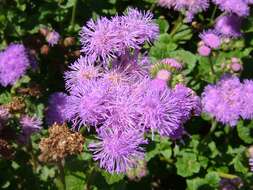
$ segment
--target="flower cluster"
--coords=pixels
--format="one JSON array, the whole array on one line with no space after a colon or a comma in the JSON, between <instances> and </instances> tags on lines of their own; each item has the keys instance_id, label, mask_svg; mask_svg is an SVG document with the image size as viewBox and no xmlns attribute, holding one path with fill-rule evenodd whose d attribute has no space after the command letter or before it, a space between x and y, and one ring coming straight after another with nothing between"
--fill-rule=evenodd
<instances>
[{"instance_id":1,"label":"flower cluster","mask_svg":"<svg viewBox=\"0 0 253 190\"><path fill-rule=\"evenodd\" d=\"M147 41L153 41L157 36L159 32L159 28L152 20L152 16L151 12L141 12L135 9L130 8L125 15L121 16L117 16L110 19L103 17L97 20L98 21L91 20L83 27L80 33L82 46L82 50L86 55L90 62L99 61L106 62L110 59L115 58L118 56L123 55L131 48L138 49Z\"/></svg>"},{"instance_id":2,"label":"flower cluster","mask_svg":"<svg viewBox=\"0 0 253 190\"><path fill-rule=\"evenodd\" d=\"M186 13L186 20L187 22L191 22L194 17L194 15L205 10L209 7L209 1L207 0L179 0L175 1L171 0L158 0L158 4L163 7L170 8L172 8L178 11L185 11Z\"/></svg>"},{"instance_id":3,"label":"flower cluster","mask_svg":"<svg viewBox=\"0 0 253 190\"><path fill-rule=\"evenodd\" d=\"M232 76L224 76L217 84L213 85L208 85L204 90L202 97L203 111L207 113L213 117L218 121L224 124L228 124L234 127L241 116L244 119L253 119L253 103L252 99L253 95L253 80L245 80L242 84L238 77Z\"/></svg>"},{"instance_id":4,"label":"flower cluster","mask_svg":"<svg viewBox=\"0 0 253 190\"><path fill-rule=\"evenodd\" d=\"M0 85L6 87L7 85L11 85L15 83L19 78L23 76L30 65L29 59L26 50L24 46L20 44L10 44L4 51L0 52Z\"/></svg>"},{"instance_id":5,"label":"flower cluster","mask_svg":"<svg viewBox=\"0 0 253 190\"><path fill-rule=\"evenodd\" d=\"M201 56L209 56L210 52L211 54L211 49L216 49L220 47L221 43L221 39L218 33L217 33L213 30L208 30L210 31L206 31L200 34L200 37L202 41L199 44L198 51Z\"/></svg>"},{"instance_id":6,"label":"flower cluster","mask_svg":"<svg viewBox=\"0 0 253 190\"><path fill-rule=\"evenodd\" d=\"M93 153L94 160L99 161L99 166L112 173L116 173L127 172L128 169L136 167L140 160L143 160L145 153L143 145L149 142L144 138L144 134L149 132L158 134L175 139L181 138L184 133L183 124L193 116L200 114L201 106L200 99L193 91L182 84L178 85L174 88L169 88L166 83L170 78L171 73L167 70L160 70L154 79L150 77L150 63L148 59L140 53L141 45L154 39L158 33L158 28L152 19L151 13L142 13L135 9L129 9L127 13L123 16L117 16L110 19L102 18L95 22L92 20L87 23L87 26L83 27L81 34L81 41L83 45L83 51L86 55L80 58L68 68L71 69L65 73L66 88L69 93L64 111L68 120L70 120L75 128L79 128L84 125L95 130L98 135L98 142L90 143L89 148ZM174 59L165 59L163 64L173 70L180 70L183 66Z\"/></svg>"}]
</instances>

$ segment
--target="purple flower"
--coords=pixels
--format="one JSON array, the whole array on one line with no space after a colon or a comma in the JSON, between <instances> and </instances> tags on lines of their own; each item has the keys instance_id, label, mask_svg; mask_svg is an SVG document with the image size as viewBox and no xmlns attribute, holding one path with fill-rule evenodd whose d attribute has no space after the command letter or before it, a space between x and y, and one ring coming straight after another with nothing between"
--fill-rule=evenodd
<instances>
[{"instance_id":1,"label":"purple flower","mask_svg":"<svg viewBox=\"0 0 253 190\"><path fill-rule=\"evenodd\" d=\"M243 84L243 88L242 90L243 94L242 97L243 101L241 115L243 119L253 119L253 81L251 80L244 80Z\"/></svg>"},{"instance_id":2,"label":"purple flower","mask_svg":"<svg viewBox=\"0 0 253 190\"><path fill-rule=\"evenodd\" d=\"M21 44L10 44L5 50L5 51L0 52L0 85L1 85L5 87L8 85L13 85L19 78L23 76L30 65L29 61L25 47Z\"/></svg>"},{"instance_id":3,"label":"purple flower","mask_svg":"<svg viewBox=\"0 0 253 190\"><path fill-rule=\"evenodd\" d=\"M243 105L242 97L244 96L243 87L238 78L234 76L224 76L218 83L214 85L210 85L206 86L202 95L202 99L203 111L207 113L211 116L215 118L217 121L234 126L236 125L242 111L242 103Z\"/></svg>"},{"instance_id":4,"label":"purple flower","mask_svg":"<svg viewBox=\"0 0 253 190\"><path fill-rule=\"evenodd\" d=\"M165 88L162 90L158 91L151 87L145 91L144 96L141 106L142 107L141 114L141 119L140 124L144 126L147 129L151 130L152 134L157 131L160 135L165 136L170 136L174 135L176 130L181 127L182 121L181 123L182 114L179 106L177 97L167 88Z\"/></svg>"},{"instance_id":5,"label":"purple flower","mask_svg":"<svg viewBox=\"0 0 253 190\"><path fill-rule=\"evenodd\" d=\"M88 63L87 58L85 57L81 57L70 66L69 67L70 71L65 72L64 76L65 80L65 84L67 89L70 90L80 83L85 83L90 80L98 78L100 75L100 67L98 66L96 67L92 64Z\"/></svg>"},{"instance_id":6,"label":"purple flower","mask_svg":"<svg viewBox=\"0 0 253 190\"><path fill-rule=\"evenodd\" d=\"M50 46L54 46L55 45L59 42L60 38L60 37L59 33L53 30L49 32L46 36L46 40L49 44Z\"/></svg>"},{"instance_id":7,"label":"purple flower","mask_svg":"<svg viewBox=\"0 0 253 190\"><path fill-rule=\"evenodd\" d=\"M206 57L210 55L211 51L211 50L208 46L204 45L200 45L198 48L198 53L202 56Z\"/></svg>"},{"instance_id":8,"label":"purple flower","mask_svg":"<svg viewBox=\"0 0 253 190\"><path fill-rule=\"evenodd\" d=\"M234 13L238 15L239 16L248 16L249 14L249 7L246 1L244 0L213 0L213 2L219 6L221 10L230 13Z\"/></svg>"},{"instance_id":9,"label":"purple flower","mask_svg":"<svg viewBox=\"0 0 253 190\"><path fill-rule=\"evenodd\" d=\"M204 43L211 48L219 48L219 47L221 44L221 40L219 36L220 35L218 35L213 31L209 30L209 31L204 32L200 34L200 36Z\"/></svg>"},{"instance_id":10,"label":"purple flower","mask_svg":"<svg viewBox=\"0 0 253 190\"><path fill-rule=\"evenodd\" d=\"M71 94L67 99L67 101L65 109L66 117L73 122L74 127L81 127L81 125L93 125L95 126L99 124L104 121L107 114L106 110L107 108L107 103L109 99L110 93L110 83L103 80L90 80L85 83L81 83L72 89Z\"/></svg>"},{"instance_id":11,"label":"purple flower","mask_svg":"<svg viewBox=\"0 0 253 190\"><path fill-rule=\"evenodd\" d=\"M164 69L163 69L159 71L158 72L156 78L157 79L164 80L165 81L169 81L171 78L171 73L168 71Z\"/></svg>"},{"instance_id":12,"label":"purple flower","mask_svg":"<svg viewBox=\"0 0 253 190\"><path fill-rule=\"evenodd\" d=\"M163 59L159 62L165 64L166 64L172 68L173 69L177 70L181 70L183 67L182 63L178 62L176 59L170 58L167 58Z\"/></svg>"},{"instance_id":13,"label":"purple flower","mask_svg":"<svg viewBox=\"0 0 253 190\"><path fill-rule=\"evenodd\" d=\"M129 48L133 48L134 49L139 48L146 42L152 41L158 36L159 30L158 26L154 23L152 19L153 15L149 12L141 12L136 9L128 9L127 13L122 16L116 16L111 19L103 18L99 19L95 22L91 20L83 27L80 33L82 46L82 51L88 56L89 62L100 61L107 64L106 62L111 59L115 59L117 56L124 55Z\"/></svg>"},{"instance_id":14,"label":"purple flower","mask_svg":"<svg viewBox=\"0 0 253 190\"><path fill-rule=\"evenodd\" d=\"M142 99L142 97L136 92L138 88L132 88L134 87L128 84L122 84L120 85L114 86L111 90L112 97L110 98L106 107L107 109L107 113L106 120L104 123L102 128L106 129L111 128L119 130L133 130L137 129L139 130L143 130L143 127L139 128L138 124L139 120L140 112L140 106Z\"/></svg>"},{"instance_id":15,"label":"purple flower","mask_svg":"<svg viewBox=\"0 0 253 190\"><path fill-rule=\"evenodd\" d=\"M225 37L236 37L241 36L241 31L240 33L242 19L236 15L234 14L230 15L226 15L218 17L218 18L215 25L215 29L217 32L218 33Z\"/></svg>"},{"instance_id":16,"label":"purple flower","mask_svg":"<svg viewBox=\"0 0 253 190\"><path fill-rule=\"evenodd\" d=\"M153 15L150 11L144 12L142 12L136 9L130 8L129 8L127 12L128 13L124 15L122 25L123 31L119 31L121 32L130 33L131 37L131 39L135 45L134 44L133 48L139 47L142 45L146 42L151 42L157 38L159 34L159 29L158 25L155 24L153 20Z\"/></svg>"},{"instance_id":17,"label":"purple flower","mask_svg":"<svg viewBox=\"0 0 253 190\"><path fill-rule=\"evenodd\" d=\"M60 92L56 92L52 94L49 99L49 105L46 114L46 120L48 125L51 125L55 123L55 122L59 124L63 124L67 119L65 113L65 108L67 100L67 95L64 93Z\"/></svg>"},{"instance_id":18,"label":"purple flower","mask_svg":"<svg viewBox=\"0 0 253 190\"><path fill-rule=\"evenodd\" d=\"M195 14L196 14L202 11L207 9L209 6L209 1L207 0L179 0L175 1L169 0L159 0L158 3L161 6L169 8L174 8L175 10L182 11L186 11L186 20L187 22L191 22Z\"/></svg>"},{"instance_id":19,"label":"purple flower","mask_svg":"<svg viewBox=\"0 0 253 190\"><path fill-rule=\"evenodd\" d=\"M234 72L239 72L244 69L243 68L243 67L240 63L236 62L232 62L230 65L231 70Z\"/></svg>"},{"instance_id":20,"label":"purple flower","mask_svg":"<svg viewBox=\"0 0 253 190\"><path fill-rule=\"evenodd\" d=\"M36 117L35 116L31 117L27 115L24 116L22 116L20 120L21 128L22 129L21 134L19 137L20 142L24 144L26 144L29 139L31 135L41 130L42 126L42 120Z\"/></svg>"},{"instance_id":21,"label":"purple flower","mask_svg":"<svg viewBox=\"0 0 253 190\"><path fill-rule=\"evenodd\" d=\"M93 20L88 21L86 25L82 29L80 33L82 47L81 51L85 53L89 59L90 62L93 62L97 60L100 61L107 61L108 59L115 58L117 54L118 55L122 54L123 52L122 47L120 47L120 43L121 41L122 40L117 37L117 33L115 31L114 23L108 19L103 17L94 22Z\"/></svg>"},{"instance_id":22,"label":"purple flower","mask_svg":"<svg viewBox=\"0 0 253 190\"><path fill-rule=\"evenodd\" d=\"M128 169L136 167L139 161L144 159L144 150L140 145L148 143L144 140L143 133L133 130L128 131L108 130L105 131L101 131L98 136L99 142L95 143L89 145L89 149L93 152L93 156L94 160L99 161L99 166L105 169L111 173L120 173L124 172L125 173Z\"/></svg>"},{"instance_id":23,"label":"purple flower","mask_svg":"<svg viewBox=\"0 0 253 190\"><path fill-rule=\"evenodd\" d=\"M202 110L201 106L201 102L200 98L196 95L194 91L187 87L182 84L177 84L174 89L174 96L178 98L179 106L179 107L181 110L182 118L182 122L185 122L190 119L192 115L198 116L200 115Z\"/></svg>"}]
</instances>

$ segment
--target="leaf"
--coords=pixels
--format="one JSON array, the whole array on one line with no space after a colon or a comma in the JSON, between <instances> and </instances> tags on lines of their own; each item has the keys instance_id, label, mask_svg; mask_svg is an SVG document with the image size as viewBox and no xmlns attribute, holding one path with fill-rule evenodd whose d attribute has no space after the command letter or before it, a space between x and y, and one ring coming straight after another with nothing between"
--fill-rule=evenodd
<instances>
[{"instance_id":1,"label":"leaf","mask_svg":"<svg viewBox=\"0 0 253 190\"><path fill-rule=\"evenodd\" d=\"M102 177L103 175L107 183L111 185L112 184L116 183L120 181L124 178L124 175L122 174L111 174L105 171L102 172Z\"/></svg>"},{"instance_id":2,"label":"leaf","mask_svg":"<svg viewBox=\"0 0 253 190\"><path fill-rule=\"evenodd\" d=\"M85 182L85 174L82 172L75 172L65 176L66 185L66 189L71 190L79 190L84 188Z\"/></svg>"},{"instance_id":3,"label":"leaf","mask_svg":"<svg viewBox=\"0 0 253 190\"><path fill-rule=\"evenodd\" d=\"M200 169L200 164L197 160L197 156L193 153L190 153L186 152L182 154L182 157L179 157L177 160L176 164L177 172L180 176L184 177L188 177L193 175L194 173L198 173Z\"/></svg>"},{"instance_id":4,"label":"leaf","mask_svg":"<svg viewBox=\"0 0 253 190\"><path fill-rule=\"evenodd\" d=\"M159 25L160 33L167 33L167 32L169 29L169 24L165 18L160 18L156 20L156 23Z\"/></svg>"},{"instance_id":5,"label":"leaf","mask_svg":"<svg viewBox=\"0 0 253 190\"><path fill-rule=\"evenodd\" d=\"M245 126L244 127L244 122L241 120L242 121L238 122L237 127L236 127L239 138L244 142L248 144L252 144L253 142L253 138L251 134L251 128L253 124L253 123L252 121L249 125Z\"/></svg>"}]
</instances>

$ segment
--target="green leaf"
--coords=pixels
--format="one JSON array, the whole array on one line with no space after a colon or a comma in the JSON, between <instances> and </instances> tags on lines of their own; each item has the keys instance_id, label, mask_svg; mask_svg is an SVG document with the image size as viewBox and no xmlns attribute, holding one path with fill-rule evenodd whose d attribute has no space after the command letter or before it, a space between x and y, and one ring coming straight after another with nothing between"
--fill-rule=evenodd
<instances>
[{"instance_id":1,"label":"green leaf","mask_svg":"<svg viewBox=\"0 0 253 190\"><path fill-rule=\"evenodd\" d=\"M116 183L120 181L124 178L124 175L122 174L111 174L105 171L103 171L102 174L102 176L104 176L107 183L111 185L112 184Z\"/></svg>"},{"instance_id":2,"label":"green leaf","mask_svg":"<svg viewBox=\"0 0 253 190\"><path fill-rule=\"evenodd\" d=\"M66 189L69 190L79 190L84 188L85 182L85 177L84 172L75 172L65 176L66 185Z\"/></svg>"},{"instance_id":3,"label":"green leaf","mask_svg":"<svg viewBox=\"0 0 253 190\"><path fill-rule=\"evenodd\" d=\"M237 127L236 127L239 138L244 142L248 144L252 144L253 142L253 138L251 134L252 131L251 131L253 123L253 121L251 121L249 125L245 126L244 127L244 123L242 120L239 122L238 123Z\"/></svg>"},{"instance_id":4,"label":"green leaf","mask_svg":"<svg viewBox=\"0 0 253 190\"><path fill-rule=\"evenodd\" d=\"M194 153L190 153L186 152L182 154L182 157L179 157L177 160L176 164L177 172L180 176L184 177L188 177L193 175L194 173L198 173L200 169L200 164L197 159L197 157Z\"/></svg>"},{"instance_id":5,"label":"green leaf","mask_svg":"<svg viewBox=\"0 0 253 190\"><path fill-rule=\"evenodd\" d=\"M156 22L159 26L160 31L161 35L163 33L167 33L167 32L169 29L169 24L166 19L162 17L162 18L157 19Z\"/></svg>"}]
</instances>

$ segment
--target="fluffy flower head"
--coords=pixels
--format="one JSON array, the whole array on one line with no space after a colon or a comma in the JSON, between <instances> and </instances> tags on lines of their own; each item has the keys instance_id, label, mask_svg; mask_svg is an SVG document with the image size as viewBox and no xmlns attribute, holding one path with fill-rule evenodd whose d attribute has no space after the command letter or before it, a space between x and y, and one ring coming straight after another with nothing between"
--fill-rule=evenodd
<instances>
[{"instance_id":1,"label":"fluffy flower head","mask_svg":"<svg viewBox=\"0 0 253 190\"><path fill-rule=\"evenodd\" d=\"M100 167L105 169L111 173L120 173L125 172L129 169L137 166L139 160L144 160L144 149L139 145L146 144L146 142L143 137L143 134L133 130L127 132L107 130L108 131L103 131L99 133L99 142L95 143L89 145L89 149L93 152L93 156L94 160L99 161Z\"/></svg>"},{"instance_id":2,"label":"fluffy flower head","mask_svg":"<svg viewBox=\"0 0 253 190\"><path fill-rule=\"evenodd\" d=\"M57 93L54 93L50 96L48 109L46 113L46 120L48 125L51 125L55 123L55 122L59 124L63 124L67 119L65 113L65 108L67 99L67 95L65 93L59 92L55 92Z\"/></svg>"},{"instance_id":3,"label":"fluffy flower head","mask_svg":"<svg viewBox=\"0 0 253 190\"><path fill-rule=\"evenodd\" d=\"M19 78L23 76L30 65L29 61L25 47L21 44L10 44L4 51L0 52L0 85L4 86L5 87L8 85L13 85Z\"/></svg>"}]
</instances>

